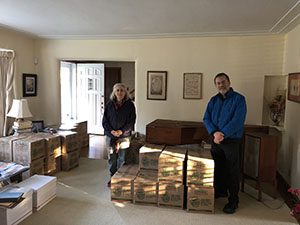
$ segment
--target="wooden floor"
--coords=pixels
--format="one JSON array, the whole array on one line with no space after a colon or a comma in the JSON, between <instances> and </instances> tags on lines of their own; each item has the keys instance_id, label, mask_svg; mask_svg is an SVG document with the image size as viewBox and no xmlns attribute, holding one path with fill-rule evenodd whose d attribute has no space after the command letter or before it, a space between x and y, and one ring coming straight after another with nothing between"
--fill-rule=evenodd
<instances>
[{"instance_id":1,"label":"wooden floor","mask_svg":"<svg viewBox=\"0 0 300 225\"><path fill-rule=\"evenodd\" d=\"M105 136L97 135L89 135L89 147L82 149L81 148L80 155L82 157L99 159L107 159L107 154L105 140Z\"/></svg>"}]
</instances>

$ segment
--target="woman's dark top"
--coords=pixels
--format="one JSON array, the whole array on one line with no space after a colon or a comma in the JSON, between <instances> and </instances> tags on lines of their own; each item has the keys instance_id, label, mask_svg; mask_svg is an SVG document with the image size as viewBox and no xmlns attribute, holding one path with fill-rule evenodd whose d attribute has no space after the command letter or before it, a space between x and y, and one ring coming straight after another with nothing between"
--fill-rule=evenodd
<instances>
[{"instance_id":1,"label":"woman's dark top","mask_svg":"<svg viewBox=\"0 0 300 225\"><path fill-rule=\"evenodd\" d=\"M120 130L124 133L118 138L121 138L131 136L131 131L133 130L136 119L136 116L135 107L131 100L130 99L126 101L120 106L117 106L114 102L110 100L107 104L105 108L104 115L102 122L103 127L106 135L110 137L115 139L117 137L114 137L111 133L112 130Z\"/></svg>"}]
</instances>

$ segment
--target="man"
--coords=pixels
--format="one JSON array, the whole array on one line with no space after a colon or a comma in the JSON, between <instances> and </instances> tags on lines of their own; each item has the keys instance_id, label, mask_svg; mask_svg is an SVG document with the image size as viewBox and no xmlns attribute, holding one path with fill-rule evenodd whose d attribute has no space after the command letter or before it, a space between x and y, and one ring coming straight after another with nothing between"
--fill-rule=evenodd
<instances>
[{"instance_id":1,"label":"man","mask_svg":"<svg viewBox=\"0 0 300 225\"><path fill-rule=\"evenodd\" d=\"M224 213L234 213L238 207L239 199L238 195L240 182L239 157L239 147L240 139L243 134L243 128L246 115L246 102L244 96L234 91L230 86L230 80L227 74L223 73L220 73L215 76L214 81L216 87L219 93L211 98L208 104L203 120L207 130L213 137L211 153L215 163L214 182L215 194L215 198L223 197L227 197L229 192L228 202L223 209Z\"/></svg>"}]
</instances>

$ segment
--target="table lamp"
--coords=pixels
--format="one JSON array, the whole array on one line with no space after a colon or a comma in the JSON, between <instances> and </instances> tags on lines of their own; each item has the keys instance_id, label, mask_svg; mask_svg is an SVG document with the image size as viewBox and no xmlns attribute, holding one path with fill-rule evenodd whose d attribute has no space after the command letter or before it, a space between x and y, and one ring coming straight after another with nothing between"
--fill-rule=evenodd
<instances>
[{"instance_id":1,"label":"table lamp","mask_svg":"<svg viewBox=\"0 0 300 225\"><path fill-rule=\"evenodd\" d=\"M27 100L25 99L14 99L13 102L12 106L8 114L7 115L8 117L12 117L16 119L14 122L13 128L16 132L15 131L14 136L18 136L19 133L17 132L31 132L32 122L27 120L27 121L23 119L25 118L32 117L32 115L29 109Z\"/></svg>"}]
</instances>

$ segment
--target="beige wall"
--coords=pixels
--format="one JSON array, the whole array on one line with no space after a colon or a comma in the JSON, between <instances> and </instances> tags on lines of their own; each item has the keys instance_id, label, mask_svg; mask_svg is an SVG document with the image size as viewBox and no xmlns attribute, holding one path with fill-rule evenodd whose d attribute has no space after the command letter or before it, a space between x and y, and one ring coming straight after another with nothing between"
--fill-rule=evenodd
<instances>
[{"instance_id":1,"label":"beige wall","mask_svg":"<svg viewBox=\"0 0 300 225\"><path fill-rule=\"evenodd\" d=\"M300 124L299 120L300 110L300 104L292 101L287 100L286 106L285 125L285 138L286 154L285 158L287 163L284 165L292 165L287 167L290 168L289 173L291 177L291 186L298 188L300 187ZM286 74L296 72L300 72L300 25L287 34L286 38L285 49L285 57L284 70Z\"/></svg>"},{"instance_id":2,"label":"beige wall","mask_svg":"<svg viewBox=\"0 0 300 225\"><path fill-rule=\"evenodd\" d=\"M35 73L35 67L33 62L34 56L34 40L29 36L16 32L4 28L0 28L0 48L9 49L14 50L16 54L15 78L15 82L14 89L16 98L23 98L22 91L22 73ZM29 104L30 109L34 115L36 107L35 108L36 97L27 97Z\"/></svg>"},{"instance_id":3,"label":"beige wall","mask_svg":"<svg viewBox=\"0 0 300 225\"><path fill-rule=\"evenodd\" d=\"M284 42L284 36L244 37L202 38L162 39L120 40L94 40L90 41L80 40L36 40L35 53L39 58L39 63L37 67L37 72L41 78L39 84L43 91L39 94L40 102L43 106L38 113L38 116L43 116L47 124L58 123L60 119L59 69L59 59L88 59L108 61L134 61L136 68L135 78L137 117L137 131L144 133L146 124L158 118L197 121L201 121L209 98L216 93L213 83L213 78L216 73L223 71L230 75L234 89L242 93L246 96L248 107L247 124L261 124L263 98L264 75L282 74ZM163 70L168 71L167 101L146 100L147 79L147 70ZM203 100L189 100L183 99L183 76L184 72L203 72Z\"/></svg>"},{"instance_id":4,"label":"beige wall","mask_svg":"<svg viewBox=\"0 0 300 225\"><path fill-rule=\"evenodd\" d=\"M46 124L56 124L60 122L60 94L59 71L59 60L64 59L94 60L105 61L128 61L135 62L135 79L137 118L137 131L144 133L146 124L157 118L197 121L201 121L209 98L216 93L213 83L213 78L216 73L223 71L230 75L233 88L245 95L248 107L246 123L251 124L261 124L263 101L264 75L282 75L292 72L300 71L299 48L300 28L299 26L285 37L282 35L270 36L228 37L206 38L159 39L123 40L95 40L89 41L83 40L79 41L73 40L33 40L28 36L4 29L0 29L0 47L16 50L16 98L22 97L22 73L38 73L38 96L28 98L31 110L35 119L44 119ZM294 121L298 121L300 104L293 102L287 101L285 124L282 147L279 153L279 169L291 182L293 186L299 187L300 169L299 165L300 157L300 124ZM147 79L147 70L163 70L168 71L167 101L160 101L146 100ZM183 76L184 72L203 72L203 100L186 100L182 98L183 84ZM33 57L38 57L39 61L37 67L33 63Z\"/></svg>"}]
</instances>

